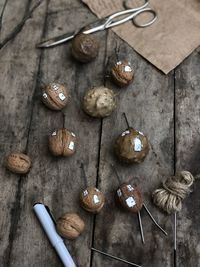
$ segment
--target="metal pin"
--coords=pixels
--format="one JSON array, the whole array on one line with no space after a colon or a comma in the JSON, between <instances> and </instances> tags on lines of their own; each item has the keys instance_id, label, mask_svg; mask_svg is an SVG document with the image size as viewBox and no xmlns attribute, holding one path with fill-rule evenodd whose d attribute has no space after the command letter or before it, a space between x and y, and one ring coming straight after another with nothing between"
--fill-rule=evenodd
<instances>
[{"instance_id":1,"label":"metal pin","mask_svg":"<svg viewBox=\"0 0 200 267\"><path fill-rule=\"evenodd\" d=\"M127 117L125 112L123 112L123 115L124 117L128 128L130 128L130 125Z\"/></svg>"},{"instance_id":2,"label":"metal pin","mask_svg":"<svg viewBox=\"0 0 200 267\"><path fill-rule=\"evenodd\" d=\"M140 229L142 243L145 244L144 236L142 223L140 211L138 211L137 215L138 213L138 218Z\"/></svg>"},{"instance_id":3,"label":"metal pin","mask_svg":"<svg viewBox=\"0 0 200 267\"><path fill-rule=\"evenodd\" d=\"M88 187L87 178L85 171L84 165L85 164L81 163L82 174L84 182L85 188L87 188Z\"/></svg>"},{"instance_id":4,"label":"metal pin","mask_svg":"<svg viewBox=\"0 0 200 267\"><path fill-rule=\"evenodd\" d=\"M111 166L118 180L119 184L121 184L121 180L119 175L114 165L111 164Z\"/></svg>"},{"instance_id":5,"label":"metal pin","mask_svg":"<svg viewBox=\"0 0 200 267\"><path fill-rule=\"evenodd\" d=\"M103 255L111 258L122 262L128 264L132 266L141 267L143 266L133 263L132 263L128 261L115 256L109 254L101 251L92 247L91 246L91 250Z\"/></svg>"},{"instance_id":6,"label":"metal pin","mask_svg":"<svg viewBox=\"0 0 200 267\"><path fill-rule=\"evenodd\" d=\"M174 218L174 267L178 266L177 265L177 259L176 255L177 247L177 214L175 211Z\"/></svg>"},{"instance_id":7,"label":"metal pin","mask_svg":"<svg viewBox=\"0 0 200 267\"><path fill-rule=\"evenodd\" d=\"M151 219L158 228L167 236L168 235L166 231L158 224L149 210L146 205L146 204L143 203L143 206Z\"/></svg>"}]
</instances>

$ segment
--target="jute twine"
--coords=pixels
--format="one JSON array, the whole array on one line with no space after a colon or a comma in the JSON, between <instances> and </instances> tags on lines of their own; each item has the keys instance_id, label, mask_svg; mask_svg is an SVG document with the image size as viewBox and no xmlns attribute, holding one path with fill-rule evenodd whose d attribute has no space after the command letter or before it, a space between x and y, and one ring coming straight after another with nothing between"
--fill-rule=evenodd
<instances>
[{"instance_id":1,"label":"jute twine","mask_svg":"<svg viewBox=\"0 0 200 267\"><path fill-rule=\"evenodd\" d=\"M152 195L154 204L169 214L173 212L177 212L181 210L182 208L182 202L185 198L191 191L190 187L191 187L194 181L194 177L193 176L190 172L186 171L181 171L181 172L174 176L169 177L164 183L163 181L162 187L154 191Z\"/></svg>"}]
</instances>

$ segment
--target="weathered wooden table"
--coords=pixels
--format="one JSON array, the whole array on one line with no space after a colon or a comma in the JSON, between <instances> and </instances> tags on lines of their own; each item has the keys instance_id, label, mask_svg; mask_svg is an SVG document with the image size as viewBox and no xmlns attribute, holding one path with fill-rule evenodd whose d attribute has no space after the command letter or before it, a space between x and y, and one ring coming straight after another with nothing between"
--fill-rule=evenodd
<instances>
[{"instance_id":1,"label":"weathered wooden table","mask_svg":"<svg viewBox=\"0 0 200 267\"><path fill-rule=\"evenodd\" d=\"M37 50L34 45L42 39L76 29L81 25L92 22L95 18L87 8L77 0L45 0L31 15L30 11L37 1L0 0L3 17L0 21L1 30L0 41L0 75L1 79L0 98L0 153L1 157L0 178L0 267L57 267L62 265L48 241L32 211L32 205L37 201L43 202L50 207L56 218L68 211L76 211L84 218L87 226L84 234L76 241L65 241L79 267L127 266L90 251L91 244L97 248L146 267L166 267L173 266L173 216L167 216L152 205L151 196L152 191L159 186L161 181L178 170L187 169L195 175L199 173L200 131L200 107L199 103L200 91L200 55L198 49L170 74L166 76L153 67L111 31L97 33L101 43L100 53L97 60L87 65L82 65L72 60L70 52L70 43L48 50ZM135 69L135 81L129 88L120 90L118 110L110 117L102 120L90 118L82 111L81 100L84 92L90 87L104 84L104 70L108 57L114 53L113 49L117 44L121 53L128 56ZM194 191L184 204L182 212L178 214L178 267L200 266L200 236L199 219L200 199L198 189L199 183L197 179L194 186ZM114 201L114 193L118 182L110 167L111 162L115 164L123 180L138 184L142 190L148 205L154 215L169 233L168 237L163 236L152 223L146 214L142 213L146 243L143 247L141 243L137 218L118 209ZM147 134L151 143L151 152L143 164L131 166L124 166L118 163L113 154L113 139L126 128L122 115L126 111L131 124ZM64 126L73 130L79 136L79 144L77 154L70 158L54 158L49 154L47 146L47 137L53 130ZM81 175L80 165L83 161L85 165L89 184L98 186L105 193L107 201L104 210L97 216L89 215L79 207L78 198L79 193L84 184ZM70 88L72 97L71 102L63 112L52 112L41 103L41 85L55 80L65 83ZM19 176L6 171L3 165L3 157L11 151L23 151L29 154L33 160L33 167L27 176ZM106 81L106 85L119 92L112 84Z\"/></svg>"}]
</instances>

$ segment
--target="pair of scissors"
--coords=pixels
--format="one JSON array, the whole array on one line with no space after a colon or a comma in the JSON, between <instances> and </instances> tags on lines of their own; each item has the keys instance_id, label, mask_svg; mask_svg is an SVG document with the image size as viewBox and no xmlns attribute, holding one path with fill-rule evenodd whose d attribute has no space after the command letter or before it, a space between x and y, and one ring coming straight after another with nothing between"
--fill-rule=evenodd
<instances>
[{"instance_id":1,"label":"pair of scissors","mask_svg":"<svg viewBox=\"0 0 200 267\"><path fill-rule=\"evenodd\" d=\"M73 39L76 35L76 34L81 32L84 34L90 34L111 28L127 22L127 21L132 20L133 24L137 27L138 27L142 28L147 27L153 24L157 18L157 12L152 9L148 7L149 2L148 0L144 0L144 4L140 6L135 8L129 8L127 0L125 0L124 2L123 0L123 5L126 9L122 11L113 14L88 25L80 30L78 31L73 32L64 34L50 39L37 44L37 48L48 48L53 47L66 42ZM143 13L147 13L145 12L151 13L153 16L150 21L147 22L143 24L139 24L137 21L137 17Z\"/></svg>"}]
</instances>

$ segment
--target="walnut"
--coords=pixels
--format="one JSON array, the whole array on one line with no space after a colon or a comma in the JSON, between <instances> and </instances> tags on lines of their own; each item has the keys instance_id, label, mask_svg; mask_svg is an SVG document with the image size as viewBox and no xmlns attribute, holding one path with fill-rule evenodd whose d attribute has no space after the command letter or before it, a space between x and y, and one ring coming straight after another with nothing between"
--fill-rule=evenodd
<instances>
[{"instance_id":1,"label":"walnut","mask_svg":"<svg viewBox=\"0 0 200 267\"><path fill-rule=\"evenodd\" d=\"M97 57L99 50L99 43L97 39L92 35L90 34L85 34L81 33L76 35L72 42L72 54L76 60L77 60L83 63L86 63L91 61Z\"/></svg>"},{"instance_id":2,"label":"walnut","mask_svg":"<svg viewBox=\"0 0 200 267\"><path fill-rule=\"evenodd\" d=\"M76 149L76 145L77 141L76 140L76 136L74 133L67 129L63 128L64 129L60 129L56 130L50 135L49 140L49 149L51 153L55 156L63 156L68 157L66 156L71 156L75 153Z\"/></svg>"},{"instance_id":3,"label":"walnut","mask_svg":"<svg viewBox=\"0 0 200 267\"><path fill-rule=\"evenodd\" d=\"M28 173L31 167L31 159L26 155L22 153L10 153L5 159L5 165L7 169L14 173L23 174L24 174Z\"/></svg>"},{"instance_id":4,"label":"walnut","mask_svg":"<svg viewBox=\"0 0 200 267\"><path fill-rule=\"evenodd\" d=\"M120 160L125 162L128 163L139 163L143 161L147 155L149 151L149 143L147 138L143 133L136 130L132 128L129 128L125 131L116 139L115 144L115 150L116 154Z\"/></svg>"},{"instance_id":5,"label":"walnut","mask_svg":"<svg viewBox=\"0 0 200 267\"><path fill-rule=\"evenodd\" d=\"M53 110L62 110L67 104L69 100L69 95L68 91L65 86L58 83L52 82L44 87L42 90L42 100L45 105L49 108Z\"/></svg>"},{"instance_id":6,"label":"walnut","mask_svg":"<svg viewBox=\"0 0 200 267\"><path fill-rule=\"evenodd\" d=\"M111 71L111 73L113 80L118 86L123 87L128 85L133 81L134 77L134 71L130 63L131 62L125 61L118 61L114 66Z\"/></svg>"},{"instance_id":7,"label":"walnut","mask_svg":"<svg viewBox=\"0 0 200 267\"><path fill-rule=\"evenodd\" d=\"M99 213L100 211L103 207L105 203L105 198L102 192L100 192L97 188L93 187L89 187L87 188L81 192L80 197L80 203L83 208L87 211L91 212L92 213Z\"/></svg>"},{"instance_id":8,"label":"walnut","mask_svg":"<svg viewBox=\"0 0 200 267\"><path fill-rule=\"evenodd\" d=\"M103 87L98 87L91 89L85 94L83 102L83 108L85 112L91 116L96 117L106 117L110 115L114 110L116 107L116 100L114 92L112 90L102 86Z\"/></svg>"},{"instance_id":9,"label":"walnut","mask_svg":"<svg viewBox=\"0 0 200 267\"><path fill-rule=\"evenodd\" d=\"M84 231L85 225L84 221L82 220L78 214L74 213L66 213L57 220L57 230L60 235L66 238L70 239L74 239L76 238Z\"/></svg>"},{"instance_id":10,"label":"walnut","mask_svg":"<svg viewBox=\"0 0 200 267\"><path fill-rule=\"evenodd\" d=\"M136 213L142 209L143 205L143 198L141 192L136 188L129 184L123 183L118 189L116 193L117 199L120 205L127 210L132 212L135 213Z\"/></svg>"}]
</instances>

